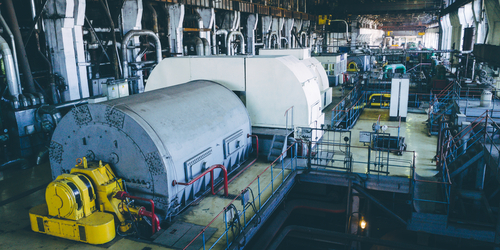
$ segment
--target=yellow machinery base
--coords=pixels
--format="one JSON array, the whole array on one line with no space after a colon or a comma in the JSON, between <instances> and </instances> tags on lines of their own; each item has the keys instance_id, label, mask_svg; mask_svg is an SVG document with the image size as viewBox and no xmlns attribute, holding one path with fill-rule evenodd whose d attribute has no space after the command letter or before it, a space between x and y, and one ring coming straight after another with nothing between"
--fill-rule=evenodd
<instances>
[{"instance_id":1,"label":"yellow machinery base","mask_svg":"<svg viewBox=\"0 0 500 250\"><path fill-rule=\"evenodd\" d=\"M115 230L114 217L112 214L103 212L95 212L91 215L76 221L49 217L48 212L47 204L41 204L30 209L29 213L31 225L33 231L64 238L91 244L103 244L115 239Z\"/></svg>"}]
</instances>

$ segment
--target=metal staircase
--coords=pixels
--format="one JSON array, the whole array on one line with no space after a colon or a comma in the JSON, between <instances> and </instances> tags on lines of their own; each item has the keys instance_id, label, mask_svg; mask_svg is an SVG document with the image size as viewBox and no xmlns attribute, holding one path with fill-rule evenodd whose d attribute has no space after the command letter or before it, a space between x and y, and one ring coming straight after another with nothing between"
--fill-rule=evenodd
<instances>
[{"instance_id":1,"label":"metal staircase","mask_svg":"<svg viewBox=\"0 0 500 250\"><path fill-rule=\"evenodd\" d=\"M431 203L435 204L435 209L424 212L413 212L410 220L407 229L460 238L467 238L494 243L495 237L495 231L498 226L495 217L500 214L489 206L494 205L498 197L500 174L498 162L500 149L496 144L500 137L500 127L491 118L488 110L469 124L464 123L460 130L455 127L448 127L444 122L440 122L438 144L438 154L436 158L439 170L438 181L423 181L419 183L420 188L428 188L432 185L436 185L437 196L436 200L413 199L414 205L427 204Z\"/></svg>"},{"instance_id":2,"label":"metal staircase","mask_svg":"<svg viewBox=\"0 0 500 250\"><path fill-rule=\"evenodd\" d=\"M460 91L456 91L454 88L455 84L456 83L452 82L444 89L438 93L433 96L431 94L430 108L428 114L428 119L427 124L429 131L429 135L437 135L439 130L439 121L444 115L448 115L452 114L453 108L458 111L458 107L455 100L458 100Z\"/></svg>"},{"instance_id":3,"label":"metal staircase","mask_svg":"<svg viewBox=\"0 0 500 250\"><path fill-rule=\"evenodd\" d=\"M287 155L280 156L283 152L285 149L287 138L287 136L278 135L274 135L271 144L271 148L268 155L268 161L272 162L279 157L281 162L281 160Z\"/></svg>"}]
</instances>

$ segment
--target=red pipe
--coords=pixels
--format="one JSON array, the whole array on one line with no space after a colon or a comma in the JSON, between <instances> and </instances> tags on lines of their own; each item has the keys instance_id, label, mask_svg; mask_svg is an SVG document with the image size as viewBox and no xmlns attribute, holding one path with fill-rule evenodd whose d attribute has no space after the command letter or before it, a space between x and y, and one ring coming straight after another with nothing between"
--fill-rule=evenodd
<instances>
[{"instance_id":1,"label":"red pipe","mask_svg":"<svg viewBox=\"0 0 500 250\"><path fill-rule=\"evenodd\" d=\"M258 159L259 155L259 142L258 137L257 135L253 135L247 134L247 138L251 137L255 137L256 141L256 155L255 159L246 166L232 177L228 182L229 183L230 183L236 178L243 172L248 168L254 164ZM216 193L220 192L222 189L222 187L218 189Z\"/></svg>"},{"instance_id":2,"label":"red pipe","mask_svg":"<svg viewBox=\"0 0 500 250\"><path fill-rule=\"evenodd\" d=\"M214 192L214 177L213 170L216 168L220 168L224 173L224 186L225 196L228 196L228 186L227 171L223 164L217 164L215 165L214 165L209 168L204 172L187 183L179 182L178 183L175 179L172 183L172 186L179 185L183 185L185 186L193 184L195 182L206 175L206 174L210 173L212 194L215 196L216 192Z\"/></svg>"},{"instance_id":3,"label":"red pipe","mask_svg":"<svg viewBox=\"0 0 500 250\"><path fill-rule=\"evenodd\" d=\"M124 191L118 191L114 197L118 199L123 201L127 198L146 201L150 202L151 206L151 212L145 210L145 208L141 208L139 211L138 215L143 215L152 219L152 236L157 230L158 232L161 228L160 227L159 218L155 215L154 210L154 202L153 200L135 196L131 196L131 195ZM143 210L142 212L140 211Z\"/></svg>"}]
</instances>

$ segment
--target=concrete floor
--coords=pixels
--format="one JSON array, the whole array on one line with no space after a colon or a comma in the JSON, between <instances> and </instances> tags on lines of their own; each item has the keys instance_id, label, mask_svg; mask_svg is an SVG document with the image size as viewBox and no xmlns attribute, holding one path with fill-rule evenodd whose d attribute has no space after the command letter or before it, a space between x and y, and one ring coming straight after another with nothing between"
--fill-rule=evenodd
<instances>
[{"instance_id":1,"label":"concrete floor","mask_svg":"<svg viewBox=\"0 0 500 250\"><path fill-rule=\"evenodd\" d=\"M425 123L428 118L426 114L408 113L406 122L401 122L400 136L405 137L407 146L407 151L415 151L415 172L422 177L432 177L437 174L436 165L432 160L436 152L436 146L437 140L436 136L427 136L427 128ZM360 163L353 164L353 172L366 173L368 157L367 148L362 142L359 142L359 131L372 131L372 124L375 123L380 115L380 125L386 125L390 127L385 131L393 136L398 136L398 129L392 127L398 127L399 121L389 121L389 109L365 108L351 132L351 150L354 160ZM342 89L338 86L333 88L333 102L328 107L324 109L326 123L331 121L331 111L342 98ZM390 159L402 163L393 163L399 165L406 165L413 161L413 152L405 152L402 157L392 153L388 155ZM409 168L390 167L389 171L389 175L400 176L409 176ZM372 156L372 161L376 160Z\"/></svg>"},{"instance_id":2,"label":"concrete floor","mask_svg":"<svg viewBox=\"0 0 500 250\"><path fill-rule=\"evenodd\" d=\"M386 153L382 154L383 158L389 155L390 164L401 165L401 167L389 167L389 175L398 176L409 176L409 169L407 166L413 162L413 150L415 153L415 163L416 173L421 176L431 177L437 174L436 165L432 160L435 155L437 139L435 136L428 137L425 122L427 119L427 115L409 113L406 122L402 122L399 132L400 137L405 137L405 141L407 145L407 151L401 157L393 153L388 154ZM367 150L363 143L359 141L359 131L372 131L372 124L375 123L380 115L380 125L386 125L389 127L385 132L393 136L398 136L398 131L397 126L399 125L399 121L389 121L389 109L370 109L366 108L361 115L358 121L351 131L352 146L351 150L356 161L367 162L368 156ZM354 164L353 172L360 172L365 173L367 168L366 164ZM374 161L374 156L370 157Z\"/></svg>"}]
</instances>

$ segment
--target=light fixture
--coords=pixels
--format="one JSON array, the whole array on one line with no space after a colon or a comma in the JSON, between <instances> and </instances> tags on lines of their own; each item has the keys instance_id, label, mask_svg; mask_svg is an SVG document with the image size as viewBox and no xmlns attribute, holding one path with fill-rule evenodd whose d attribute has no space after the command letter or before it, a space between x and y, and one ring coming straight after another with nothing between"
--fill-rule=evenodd
<instances>
[{"instance_id":1,"label":"light fixture","mask_svg":"<svg viewBox=\"0 0 500 250\"><path fill-rule=\"evenodd\" d=\"M360 227L363 231L366 227L367 225L367 222L363 219L365 218L361 217L360 223Z\"/></svg>"}]
</instances>

